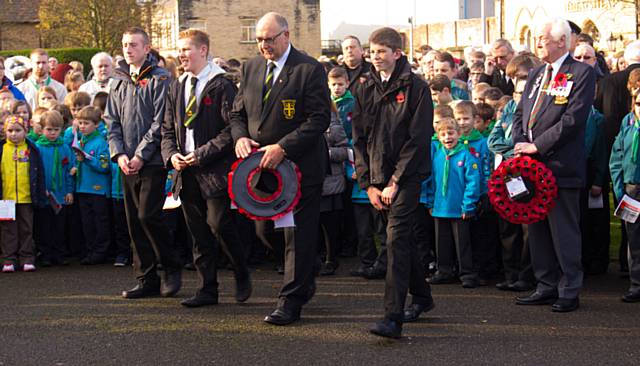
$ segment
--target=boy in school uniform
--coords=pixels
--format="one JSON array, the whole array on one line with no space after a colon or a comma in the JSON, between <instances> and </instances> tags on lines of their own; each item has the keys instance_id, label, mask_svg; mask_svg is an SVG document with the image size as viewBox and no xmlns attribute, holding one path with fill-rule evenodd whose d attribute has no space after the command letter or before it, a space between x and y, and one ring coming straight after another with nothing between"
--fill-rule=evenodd
<instances>
[{"instance_id":1,"label":"boy in school uniform","mask_svg":"<svg viewBox=\"0 0 640 366\"><path fill-rule=\"evenodd\" d=\"M76 114L79 131L82 135L76 155L78 167L76 191L80 210L83 230L85 238L86 256L80 263L86 265L100 264L105 261L110 241L109 227L105 224L109 222L108 197L111 182L108 145L105 139L98 129L102 113L98 108L91 106L86 106Z\"/></svg>"},{"instance_id":2,"label":"boy in school uniform","mask_svg":"<svg viewBox=\"0 0 640 366\"><path fill-rule=\"evenodd\" d=\"M452 118L446 118L439 122L436 130L441 144L432 158L432 176L427 194L427 206L435 220L437 265L437 271L428 281L433 284L455 283L455 264L457 258L458 266L458 275L464 288L475 288L478 284L478 277L473 265L471 244L470 219L474 217L476 209L476 203L480 196L480 186L482 179L478 160L465 146L460 140L461 134L461 128Z\"/></svg>"}]
</instances>

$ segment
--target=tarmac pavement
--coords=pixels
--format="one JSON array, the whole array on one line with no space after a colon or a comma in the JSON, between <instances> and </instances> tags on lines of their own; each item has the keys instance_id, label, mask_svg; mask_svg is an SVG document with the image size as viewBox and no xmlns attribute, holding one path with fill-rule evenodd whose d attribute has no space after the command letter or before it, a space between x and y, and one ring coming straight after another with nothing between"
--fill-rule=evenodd
<instances>
[{"instance_id":1,"label":"tarmac pavement","mask_svg":"<svg viewBox=\"0 0 640 366\"><path fill-rule=\"evenodd\" d=\"M220 270L221 292L219 305L189 310L179 305L180 300L193 294L197 285L197 274L185 271L183 288L176 298L122 299L120 292L134 285L131 268L115 268L109 265L57 267L41 269L34 273L0 274L0 365L340 365L640 365L640 303L628 304L620 302L620 296L628 286L628 281L615 273L587 278L579 311L565 314L552 313L549 306L515 306L513 293L497 291L493 286L467 290L456 284L432 286L436 308L423 316L418 323L405 324L402 340L387 340L369 334L366 329L383 314L384 281L372 281L348 276L348 270L355 265L355 261L344 261L336 276L318 277L318 290L313 300L303 309L301 322L280 328L261 321L274 307L281 277L266 265L252 272L254 292L246 304L236 304L233 298L233 277L230 271Z\"/></svg>"}]
</instances>

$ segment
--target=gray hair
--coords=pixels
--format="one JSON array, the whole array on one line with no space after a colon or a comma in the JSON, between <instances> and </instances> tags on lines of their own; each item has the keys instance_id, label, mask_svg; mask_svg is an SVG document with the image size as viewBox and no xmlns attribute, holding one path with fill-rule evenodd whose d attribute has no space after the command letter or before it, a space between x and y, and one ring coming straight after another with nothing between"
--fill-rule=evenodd
<instances>
[{"instance_id":1,"label":"gray hair","mask_svg":"<svg viewBox=\"0 0 640 366\"><path fill-rule=\"evenodd\" d=\"M640 40L636 40L627 45L624 52L624 58L627 63L630 64L640 63Z\"/></svg>"},{"instance_id":2,"label":"gray hair","mask_svg":"<svg viewBox=\"0 0 640 366\"><path fill-rule=\"evenodd\" d=\"M95 67L98 63L99 61L103 59L107 59L111 65L113 62L112 57L106 52L98 52L100 53L96 53L91 59L91 63L92 67Z\"/></svg>"},{"instance_id":3,"label":"gray hair","mask_svg":"<svg viewBox=\"0 0 640 366\"><path fill-rule=\"evenodd\" d=\"M557 41L563 36L565 36L565 44L567 51L570 47L571 43L571 28L568 21L562 18L556 17L545 21L540 25L539 32L541 32L546 26L550 26L550 34L553 39Z\"/></svg>"}]
</instances>

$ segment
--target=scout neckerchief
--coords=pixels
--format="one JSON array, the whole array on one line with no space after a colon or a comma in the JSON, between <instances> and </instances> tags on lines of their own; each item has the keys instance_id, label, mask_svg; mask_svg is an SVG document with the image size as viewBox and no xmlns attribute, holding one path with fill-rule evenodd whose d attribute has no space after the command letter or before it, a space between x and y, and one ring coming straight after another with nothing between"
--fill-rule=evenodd
<instances>
[{"instance_id":1,"label":"scout neckerchief","mask_svg":"<svg viewBox=\"0 0 640 366\"><path fill-rule=\"evenodd\" d=\"M637 158L639 145L640 143L640 120L636 117L634 115L633 143L632 141L632 162L636 164Z\"/></svg>"},{"instance_id":2,"label":"scout neckerchief","mask_svg":"<svg viewBox=\"0 0 640 366\"><path fill-rule=\"evenodd\" d=\"M468 145L470 141L476 141L481 139L485 137L477 130L476 129L472 129L470 133L467 135L462 135L460 138L463 142L464 145Z\"/></svg>"},{"instance_id":3,"label":"scout neckerchief","mask_svg":"<svg viewBox=\"0 0 640 366\"><path fill-rule=\"evenodd\" d=\"M496 123L496 120L491 120L491 121L487 127L482 133L483 138L484 137L488 137L493 129Z\"/></svg>"},{"instance_id":4,"label":"scout neckerchief","mask_svg":"<svg viewBox=\"0 0 640 366\"><path fill-rule=\"evenodd\" d=\"M32 129L31 128L27 134L27 138L34 142L38 141L40 136Z\"/></svg>"},{"instance_id":5,"label":"scout neckerchief","mask_svg":"<svg viewBox=\"0 0 640 366\"><path fill-rule=\"evenodd\" d=\"M186 119L183 125L188 128L197 116L198 110L196 87L198 80L196 76L191 76L190 80L191 82L190 94L189 101L186 107L185 114L186 112Z\"/></svg>"},{"instance_id":6,"label":"scout neckerchief","mask_svg":"<svg viewBox=\"0 0 640 366\"><path fill-rule=\"evenodd\" d=\"M450 158L454 155L463 150L466 147L462 144L459 143L451 150L446 149L443 144L441 147L445 155L445 159L443 177L442 195L445 196L448 189L448 183L450 163Z\"/></svg>"},{"instance_id":7,"label":"scout neckerchief","mask_svg":"<svg viewBox=\"0 0 640 366\"><path fill-rule=\"evenodd\" d=\"M63 141L59 138L53 141L48 140L43 134L37 140L37 145L49 147L53 147L52 184L52 191L56 192L62 188L63 173L62 166L62 160L60 154L59 148L63 145Z\"/></svg>"},{"instance_id":8,"label":"scout neckerchief","mask_svg":"<svg viewBox=\"0 0 640 366\"><path fill-rule=\"evenodd\" d=\"M349 99L353 99L353 97L349 90L347 90L342 96L338 97L332 97L333 101L337 104L338 104L343 101Z\"/></svg>"},{"instance_id":9,"label":"scout neckerchief","mask_svg":"<svg viewBox=\"0 0 640 366\"><path fill-rule=\"evenodd\" d=\"M91 140L97 136L100 136L100 132L96 129L91 134L87 135L83 135L79 143L80 147L84 150L85 145ZM77 171L78 169L77 176L77 184L79 185L81 181L82 173L81 175L82 168L82 164L78 164Z\"/></svg>"},{"instance_id":10,"label":"scout neckerchief","mask_svg":"<svg viewBox=\"0 0 640 366\"><path fill-rule=\"evenodd\" d=\"M30 80L33 85L36 89L37 90L39 90L41 86L39 83L35 82L33 78L30 78ZM51 76L48 76L44 83L43 84L44 86L48 86L51 82Z\"/></svg>"}]
</instances>

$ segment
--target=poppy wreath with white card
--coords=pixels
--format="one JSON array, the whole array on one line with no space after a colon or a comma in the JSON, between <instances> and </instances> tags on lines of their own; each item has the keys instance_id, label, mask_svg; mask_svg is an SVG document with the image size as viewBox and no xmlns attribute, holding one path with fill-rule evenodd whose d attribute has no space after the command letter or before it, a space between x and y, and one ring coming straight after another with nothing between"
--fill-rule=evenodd
<instances>
[{"instance_id":1,"label":"poppy wreath with white card","mask_svg":"<svg viewBox=\"0 0 640 366\"><path fill-rule=\"evenodd\" d=\"M555 178L550 170L542 163L528 156L520 156L502 162L492 174L488 183L488 196L493 207L503 219L515 224L531 224L543 220L554 206L557 193L557 186Z\"/></svg>"}]
</instances>

